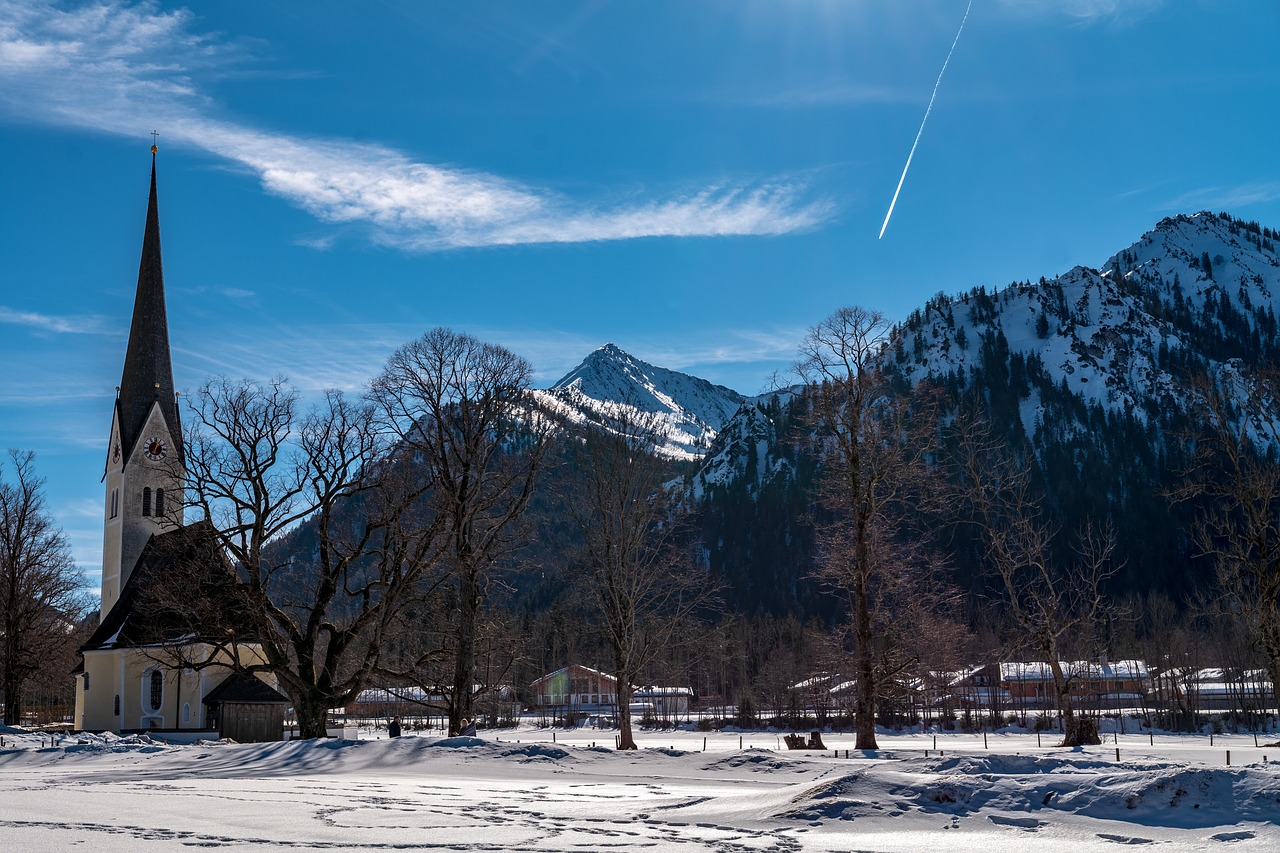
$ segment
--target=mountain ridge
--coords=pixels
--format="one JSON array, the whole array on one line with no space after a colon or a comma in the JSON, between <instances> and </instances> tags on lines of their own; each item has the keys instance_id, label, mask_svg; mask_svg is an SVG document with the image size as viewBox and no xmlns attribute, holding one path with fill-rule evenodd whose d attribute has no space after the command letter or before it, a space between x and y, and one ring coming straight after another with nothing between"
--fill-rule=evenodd
<instances>
[{"instance_id":1,"label":"mountain ridge","mask_svg":"<svg viewBox=\"0 0 1280 853\"><path fill-rule=\"evenodd\" d=\"M610 341L593 351L576 367L547 389L534 392L535 398L550 410L574 423L590 423L607 428L610 421L626 410L655 416L662 438L654 450L669 458L690 460L700 458L720 430L749 398L734 390L691 375L653 365L629 354Z\"/></svg>"},{"instance_id":2,"label":"mountain ridge","mask_svg":"<svg viewBox=\"0 0 1280 853\"><path fill-rule=\"evenodd\" d=\"M1163 498L1188 466L1184 436L1192 425L1192 373L1232 371L1243 365L1280 361L1280 259L1277 232L1226 214L1201 213L1167 218L1095 269L1078 265L1054 278L933 297L897 326L882 363L900 389L927 379L939 385L954 407L966 400L979 401L997 429L1014 446L1030 448L1047 508L1068 532L1088 520L1111 522L1121 536L1113 592L1141 593L1158 588L1175 597L1191 597L1213 579L1188 537L1193 510ZM746 412L725 425L684 487L700 506L707 563L749 594L737 602L743 609L809 610L813 599L804 587L814 559L802 509L812 498L815 460L800 437L812 431L804 419L802 391ZM954 556L960 583L976 591L982 581L974 553L959 546ZM776 516L787 520L773 535L785 537L785 548L761 538Z\"/></svg>"}]
</instances>

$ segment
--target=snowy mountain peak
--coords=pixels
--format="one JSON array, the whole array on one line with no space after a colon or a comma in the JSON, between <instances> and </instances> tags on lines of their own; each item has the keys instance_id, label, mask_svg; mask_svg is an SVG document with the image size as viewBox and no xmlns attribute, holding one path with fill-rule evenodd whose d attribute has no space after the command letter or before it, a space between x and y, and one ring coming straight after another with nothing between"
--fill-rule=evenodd
<instances>
[{"instance_id":1,"label":"snowy mountain peak","mask_svg":"<svg viewBox=\"0 0 1280 853\"><path fill-rule=\"evenodd\" d=\"M573 421L602 423L622 407L659 416L666 438L657 451L676 458L696 458L702 456L719 430L733 415L746 398L738 392L693 376L653 365L631 355L613 343L607 343L585 357L584 361L544 392L538 392L545 404Z\"/></svg>"},{"instance_id":2,"label":"snowy mountain peak","mask_svg":"<svg viewBox=\"0 0 1280 853\"><path fill-rule=\"evenodd\" d=\"M1095 429L1082 413L1093 407L1114 417L1131 418L1147 430L1185 406L1184 376L1199 369L1214 371L1233 358L1257 364L1280 356L1276 316L1280 309L1280 234L1224 214L1201 213L1165 219L1131 246L1108 259L1099 270L1078 266L1053 279L1014 284L994 292L979 288L956 298L938 296L910 316L895 355L896 366L909 379L932 377L958 392L977 380L989 400L1002 399L1019 408L1015 422L1034 440L1068 439Z\"/></svg>"}]
</instances>

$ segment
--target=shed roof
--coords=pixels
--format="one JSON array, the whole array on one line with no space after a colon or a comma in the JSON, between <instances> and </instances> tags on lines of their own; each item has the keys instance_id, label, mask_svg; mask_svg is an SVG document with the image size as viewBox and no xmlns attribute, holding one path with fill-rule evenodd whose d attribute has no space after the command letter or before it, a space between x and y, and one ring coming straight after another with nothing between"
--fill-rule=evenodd
<instances>
[{"instance_id":1,"label":"shed roof","mask_svg":"<svg viewBox=\"0 0 1280 853\"><path fill-rule=\"evenodd\" d=\"M222 703L289 704L289 699L264 681L252 675L241 673L234 673L207 694L202 701L209 705Z\"/></svg>"}]
</instances>

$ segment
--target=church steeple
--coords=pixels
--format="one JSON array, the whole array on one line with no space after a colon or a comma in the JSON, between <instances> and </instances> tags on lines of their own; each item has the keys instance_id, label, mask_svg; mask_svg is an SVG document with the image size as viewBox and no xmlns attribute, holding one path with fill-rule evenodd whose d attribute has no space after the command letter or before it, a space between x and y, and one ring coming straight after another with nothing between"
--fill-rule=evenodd
<instances>
[{"instance_id":1,"label":"church steeple","mask_svg":"<svg viewBox=\"0 0 1280 853\"><path fill-rule=\"evenodd\" d=\"M127 460L140 439L153 405L157 403L172 434L176 459L182 459L181 432L172 371L163 279L156 179L156 146L153 144L149 202L131 327L117 405L122 454Z\"/></svg>"}]
</instances>

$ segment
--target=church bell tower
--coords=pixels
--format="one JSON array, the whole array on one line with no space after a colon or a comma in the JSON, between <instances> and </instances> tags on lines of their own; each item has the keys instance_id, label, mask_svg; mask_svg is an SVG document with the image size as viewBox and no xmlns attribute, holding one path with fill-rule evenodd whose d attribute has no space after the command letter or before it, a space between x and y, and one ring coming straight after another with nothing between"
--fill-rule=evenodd
<instances>
[{"instance_id":1,"label":"church bell tower","mask_svg":"<svg viewBox=\"0 0 1280 853\"><path fill-rule=\"evenodd\" d=\"M156 147L153 143L149 200L131 328L111 427L106 460L102 592L101 614L105 617L117 600L150 536L182 526L183 510L184 448L172 372L162 269L156 174Z\"/></svg>"}]
</instances>

